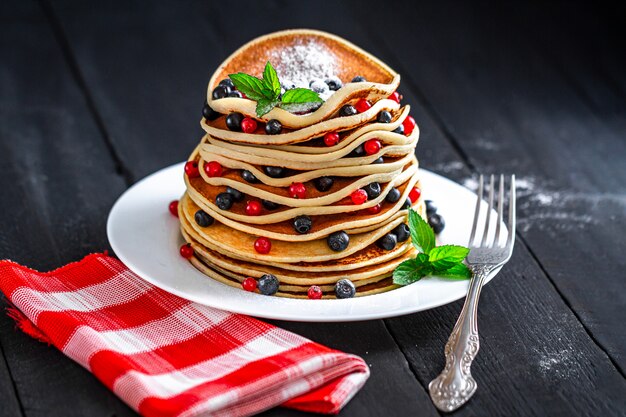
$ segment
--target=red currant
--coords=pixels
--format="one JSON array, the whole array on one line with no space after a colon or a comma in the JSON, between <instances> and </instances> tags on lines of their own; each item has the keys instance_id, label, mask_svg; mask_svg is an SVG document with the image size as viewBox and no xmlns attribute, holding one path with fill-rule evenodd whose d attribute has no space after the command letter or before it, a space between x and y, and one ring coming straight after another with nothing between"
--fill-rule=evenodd
<instances>
[{"instance_id":1,"label":"red currant","mask_svg":"<svg viewBox=\"0 0 626 417\"><path fill-rule=\"evenodd\" d=\"M358 205L363 204L368 198L367 192L365 190L361 189L357 189L350 196L353 203L353 204Z\"/></svg>"},{"instance_id":2,"label":"red currant","mask_svg":"<svg viewBox=\"0 0 626 417\"><path fill-rule=\"evenodd\" d=\"M246 214L250 216L256 216L260 215L262 210L262 206L260 202L256 200L251 200L247 202L245 209Z\"/></svg>"},{"instance_id":3,"label":"red currant","mask_svg":"<svg viewBox=\"0 0 626 417\"><path fill-rule=\"evenodd\" d=\"M169 206L169 210L172 215L176 217L178 217L178 200L173 200L175 201L170 202Z\"/></svg>"},{"instance_id":4,"label":"red currant","mask_svg":"<svg viewBox=\"0 0 626 417\"><path fill-rule=\"evenodd\" d=\"M184 168L185 174L190 178L194 178L199 176L198 163L195 161L189 161L185 164Z\"/></svg>"},{"instance_id":5,"label":"red currant","mask_svg":"<svg viewBox=\"0 0 626 417\"><path fill-rule=\"evenodd\" d=\"M419 199L421 195L421 191L418 187L414 187L410 192L409 194L409 198L413 204L417 202Z\"/></svg>"},{"instance_id":6,"label":"red currant","mask_svg":"<svg viewBox=\"0 0 626 417\"><path fill-rule=\"evenodd\" d=\"M416 123L413 117L409 115L405 119L402 124L404 128L404 132L406 136L410 135L413 131L416 126Z\"/></svg>"},{"instance_id":7,"label":"red currant","mask_svg":"<svg viewBox=\"0 0 626 417\"><path fill-rule=\"evenodd\" d=\"M303 183L292 183L289 188L289 192L291 197L301 199L306 198L306 188Z\"/></svg>"},{"instance_id":8,"label":"red currant","mask_svg":"<svg viewBox=\"0 0 626 417\"><path fill-rule=\"evenodd\" d=\"M250 277L248 277L242 282L242 286L245 291L254 292L257 287L257 282L254 278Z\"/></svg>"},{"instance_id":9,"label":"red currant","mask_svg":"<svg viewBox=\"0 0 626 417\"><path fill-rule=\"evenodd\" d=\"M336 145L339 141L339 134L335 132L329 132L324 135L324 142L326 146L330 147Z\"/></svg>"},{"instance_id":10,"label":"red currant","mask_svg":"<svg viewBox=\"0 0 626 417\"><path fill-rule=\"evenodd\" d=\"M194 255L194 251L190 244L185 244L180 247L180 255L184 258L188 259L192 257Z\"/></svg>"},{"instance_id":11,"label":"red currant","mask_svg":"<svg viewBox=\"0 0 626 417\"><path fill-rule=\"evenodd\" d=\"M245 133L252 133L256 131L257 129L257 121L249 117L245 117L241 122L241 130Z\"/></svg>"},{"instance_id":12,"label":"red currant","mask_svg":"<svg viewBox=\"0 0 626 417\"><path fill-rule=\"evenodd\" d=\"M375 205L366 209L367 214L377 214L381 212L382 208L381 204L376 204L378 205Z\"/></svg>"},{"instance_id":13,"label":"red currant","mask_svg":"<svg viewBox=\"0 0 626 417\"><path fill-rule=\"evenodd\" d=\"M380 151L381 147L381 142L377 139L369 139L371 140L367 140L364 144L364 148L365 152L367 155L371 155L375 154Z\"/></svg>"},{"instance_id":14,"label":"red currant","mask_svg":"<svg viewBox=\"0 0 626 417\"><path fill-rule=\"evenodd\" d=\"M204 164L204 170L207 176L212 177L218 177L222 175L223 169L220 163L216 161L208 161L210 162Z\"/></svg>"},{"instance_id":15,"label":"red currant","mask_svg":"<svg viewBox=\"0 0 626 417\"><path fill-rule=\"evenodd\" d=\"M258 253L265 254L269 253L271 249L271 242L268 238L264 237L260 237L255 240L254 244L254 248Z\"/></svg>"},{"instance_id":16,"label":"red currant","mask_svg":"<svg viewBox=\"0 0 626 417\"><path fill-rule=\"evenodd\" d=\"M355 106L354 106L358 112L358 113L362 113L370 109L372 106L369 101L368 101L365 99L360 99L360 100L356 102Z\"/></svg>"},{"instance_id":17,"label":"red currant","mask_svg":"<svg viewBox=\"0 0 626 417\"><path fill-rule=\"evenodd\" d=\"M309 299L321 299L323 294L322 291L320 287L316 285L311 285L307 292L307 294Z\"/></svg>"},{"instance_id":18,"label":"red currant","mask_svg":"<svg viewBox=\"0 0 626 417\"><path fill-rule=\"evenodd\" d=\"M399 105L402 99L403 98L401 94L400 94L396 91L395 91L389 96L389 100L390 99L397 102Z\"/></svg>"}]
</instances>

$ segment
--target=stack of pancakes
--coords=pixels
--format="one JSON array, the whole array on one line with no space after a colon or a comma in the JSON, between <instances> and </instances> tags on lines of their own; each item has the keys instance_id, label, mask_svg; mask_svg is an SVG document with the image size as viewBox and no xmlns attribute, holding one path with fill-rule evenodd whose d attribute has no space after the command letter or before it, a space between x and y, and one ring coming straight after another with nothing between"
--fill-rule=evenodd
<instances>
[{"instance_id":1,"label":"stack of pancakes","mask_svg":"<svg viewBox=\"0 0 626 417\"><path fill-rule=\"evenodd\" d=\"M356 286L356 296L373 294L395 288L391 276L397 264L416 255L409 239L398 243L393 249L385 250L376 242L407 220L407 200L412 189L419 188L418 163L414 155L419 133L417 127L408 135L395 131L409 115L409 108L389 98L399 87L400 76L379 60L344 40L322 32L306 30L290 30L265 36L248 43L233 54L218 69L209 82L207 104L221 115L213 120L202 119L201 124L206 133L188 160L198 163L199 176L185 176L186 190L178 205L182 235L195 251L190 260L195 267L213 279L239 288L246 277L260 278L264 274L274 274L280 283L277 296L306 298L308 289L313 285L320 286L324 298L335 298L334 287L339 280L348 279ZM293 114L277 107L261 117L255 113L256 102L245 98L231 97L213 99L211 93L220 81L237 72L259 76L268 60L279 68L276 58L293 46L314 43L333 56L335 75L344 82L317 110L304 114ZM238 112L257 121L258 129L252 133L228 130L225 121L227 114ZM226 191L227 186L244 194L243 201L236 201L229 210L221 210L216 203L217 195ZM354 191L376 182L380 184L380 195L357 205L350 198ZM349 234L349 244L344 250L334 251L329 247L328 236L340 230ZM272 210L263 209L260 215L246 215L246 201L271 201L279 206ZM366 98L371 105L368 110L349 116L340 116L340 108ZM378 139L382 145L378 153L355 155L355 149L370 139ZM313 226L303 235L294 229L294 218L305 215L311 219ZM280 121L283 128L280 134L268 135L264 129L265 123L272 119ZM293 198L288 190L292 183L303 183L306 189L306 198ZM255 250L254 243L261 236L271 241L271 250L263 255ZM222 167L222 175L209 177L203 166L211 161L217 161ZM319 191L313 181L321 177L330 177L335 181L328 191ZM215 220L211 225L203 227L195 221L195 215L201 209ZM320 138L330 132L339 133L341 140L335 145L327 147ZM284 175L277 178L268 176L264 167L284 167ZM380 123L376 118L382 110L392 114L391 123ZM402 194L394 204L386 200L387 195L394 187ZM424 205L421 196L411 203L414 209L423 215ZM250 183L241 177L244 169L258 179ZM364 77L365 82L349 82L357 75ZM380 211L368 209L380 203Z\"/></svg>"}]
</instances>

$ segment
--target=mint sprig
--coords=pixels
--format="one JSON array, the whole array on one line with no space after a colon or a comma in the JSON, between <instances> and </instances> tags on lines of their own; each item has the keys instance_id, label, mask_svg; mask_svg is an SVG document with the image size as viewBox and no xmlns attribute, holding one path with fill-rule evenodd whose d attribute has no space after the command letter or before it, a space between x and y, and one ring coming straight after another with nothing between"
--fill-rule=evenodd
<instances>
[{"instance_id":1,"label":"mint sprig","mask_svg":"<svg viewBox=\"0 0 626 417\"><path fill-rule=\"evenodd\" d=\"M460 280L468 279L472 276L472 272L463 262L469 252L468 248L455 245L449 245L435 246L435 235L433 230L423 218L413 209L409 209L409 225L412 243L419 252L415 258L404 261L396 268L393 274L393 282L398 285L407 285L418 281L424 277L432 275L451 279Z\"/></svg>"},{"instance_id":2,"label":"mint sprig","mask_svg":"<svg viewBox=\"0 0 626 417\"><path fill-rule=\"evenodd\" d=\"M287 91L281 96L281 85L277 74L274 68L268 60L263 73L263 78L261 79L241 72L229 75L229 76L236 88L248 98L257 101L256 113L259 118L278 106L290 112L306 112L318 107L323 101L316 92L305 88L295 88Z\"/></svg>"}]
</instances>

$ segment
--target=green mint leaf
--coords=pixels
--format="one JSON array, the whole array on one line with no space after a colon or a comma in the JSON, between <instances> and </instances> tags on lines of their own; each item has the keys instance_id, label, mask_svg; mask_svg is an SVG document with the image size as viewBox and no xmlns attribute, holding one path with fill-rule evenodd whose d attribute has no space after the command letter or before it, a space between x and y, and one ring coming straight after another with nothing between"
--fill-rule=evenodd
<instances>
[{"instance_id":1,"label":"green mint leaf","mask_svg":"<svg viewBox=\"0 0 626 417\"><path fill-rule=\"evenodd\" d=\"M425 264L421 262L417 259L410 259L403 262L397 266L393 273L393 282L397 285L408 285L419 280L428 274L430 270L428 263Z\"/></svg>"},{"instance_id":2,"label":"green mint leaf","mask_svg":"<svg viewBox=\"0 0 626 417\"><path fill-rule=\"evenodd\" d=\"M294 88L285 92L282 97L282 104L298 104L319 103L323 102L323 101L316 92L305 88Z\"/></svg>"},{"instance_id":3,"label":"green mint leaf","mask_svg":"<svg viewBox=\"0 0 626 417\"><path fill-rule=\"evenodd\" d=\"M438 272L441 271L446 270L463 261L469 252L469 249L461 246L453 245L442 245L444 246L439 246L432 249L429 254L429 261L432 265L434 270Z\"/></svg>"},{"instance_id":4,"label":"green mint leaf","mask_svg":"<svg viewBox=\"0 0 626 417\"><path fill-rule=\"evenodd\" d=\"M258 117L261 117L270 111L278 104L277 101L268 99L266 98L262 98L257 100L256 113Z\"/></svg>"},{"instance_id":5,"label":"green mint leaf","mask_svg":"<svg viewBox=\"0 0 626 417\"><path fill-rule=\"evenodd\" d=\"M409 225L412 242L415 247L420 251L428 255L435 246L435 235L432 229L424 219L414 210L410 207L409 212Z\"/></svg>"},{"instance_id":6,"label":"green mint leaf","mask_svg":"<svg viewBox=\"0 0 626 417\"><path fill-rule=\"evenodd\" d=\"M281 89L280 83L277 74L275 70L269 61L266 64L263 74L263 81L265 85L273 94L272 98L276 98L280 95Z\"/></svg>"},{"instance_id":7,"label":"green mint leaf","mask_svg":"<svg viewBox=\"0 0 626 417\"><path fill-rule=\"evenodd\" d=\"M257 101L263 99L272 99L272 97L268 97L264 94L263 90L265 87L263 81L257 78L244 73L237 73L235 74L230 74L229 77L237 89L244 94L250 99Z\"/></svg>"},{"instance_id":8,"label":"green mint leaf","mask_svg":"<svg viewBox=\"0 0 626 417\"><path fill-rule=\"evenodd\" d=\"M471 270L465 265L461 263L457 263L457 264L450 268L444 271L439 271L434 274L440 277L459 280L463 280L471 278L472 274Z\"/></svg>"},{"instance_id":9,"label":"green mint leaf","mask_svg":"<svg viewBox=\"0 0 626 417\"><path fill-rule=\"evenodd\" d=\"M278 95L275 95L273 91L270 89L264 86L262 90L263 91L261 91L265 98L270 100L273 101L278 101Z\"/></svg>"}]
</instances>

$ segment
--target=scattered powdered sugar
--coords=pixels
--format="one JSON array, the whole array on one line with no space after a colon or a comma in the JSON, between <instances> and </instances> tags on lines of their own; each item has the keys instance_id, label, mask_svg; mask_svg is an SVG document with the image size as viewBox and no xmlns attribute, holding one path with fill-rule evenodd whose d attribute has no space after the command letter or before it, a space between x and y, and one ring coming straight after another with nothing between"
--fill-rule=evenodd
<instances>
[{"instance_id":1,"label":"scattered powdered sugar","mask_svg":"<svg viewBox=\"0 0 626 417\"><path fill-rule=\"evenodd\" d=\"M572 373L576 367L574 366L579 360L577 351L572 348L566 348L556 352L548 352L542 354L538 364L541 372L544 376L561 379L569 378L573 376Z\"/></svg>"},{"instance_id":2,"label":"scattered powdered sugar","mask_svg":"<svg viewBox=\"0 0 626 417\"><path fill-rule=\"evenodd\" d=\"M315 79L325 80L334 76L337 63L335 55L327 48L323 45L313 41L299 41L291 46L274 53L272 62L284 87L288 88L292 87L305 88L309 88L309 83ZM320 97L325 100L334 92L328 89L324 92L320 93Z\"/></svg>"},{"instance_id":3,"label":"scattered powdered sugar","mask_svg":"<svg viewBox=\"0 0 626 417\"><path fill-rule=\"evenodd\" d=\"M598 221L592 216L573 209L577 204L592 204L595 197L591 194L584 194L572 192L552 190L549 183L533 177L516 177L517 209L517 226L520 231L527 232L533 227L544 227L548 224L548 229L557 230L571 230L584 228ZM462 184L467 188L473 191L478 190L478 180L475 176L463 179ZM489 185L485 184L485 196Z\"/></svg>"},{"instance_id":4,"label":"scattered powdered sugar","mask_svg":"<svg viewBox=\"0 0 626 417\"><path fill-rule=\"evenodd\" d=\"M460 161L451 161L449 162L437 163L427 168L439 173L448 174L459 172L465 170L465 164Z\"/></svg>"}]
</instances>

